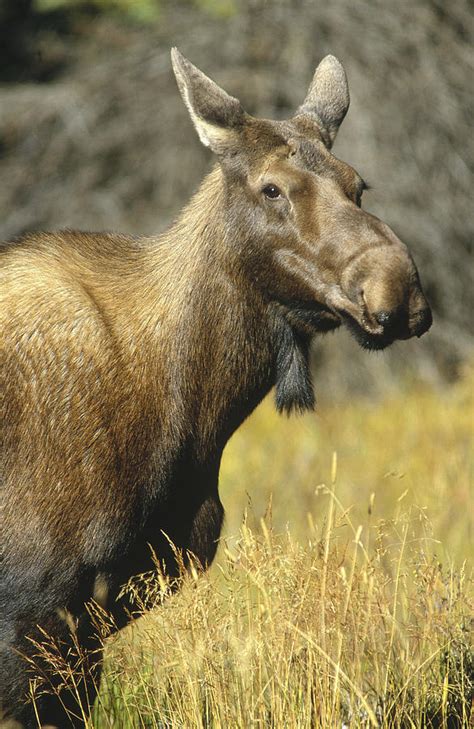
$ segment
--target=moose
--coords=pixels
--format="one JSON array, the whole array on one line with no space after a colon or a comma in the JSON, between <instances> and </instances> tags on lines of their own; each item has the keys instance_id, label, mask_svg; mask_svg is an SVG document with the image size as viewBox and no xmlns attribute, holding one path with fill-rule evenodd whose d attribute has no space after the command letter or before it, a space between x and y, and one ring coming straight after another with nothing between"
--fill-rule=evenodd
<instances>
[{"instance_id":1,"label":"moose","mask_svg":"<svg viewBox=\"0 0 474 729\"><path fill-rule=\"evenodd\" d=\"M181 95L202 143L215 153L218 161L173 225L156 238L81 232L29 233L1 246L0 288L2 427L1 479L4 497L4 556L2 568L2 708L4 721L26 726L83 727L85 714L77 706L82 696L57 688L38 697L35 704L27 700L36 647L44 635L52 636L68 661L76 644L91 658L78 690L90 706L100 679L100 645L88 605L97 599L120 630L133 615L133 600L120 589L133 576L152 568L152 552L169 575L179 577L178 554L191 556L205 568L214 558L224 516L218 492L219 466L225 443L273 386L279 412L312 410L315 402L309 363L311 338L345 324L362 347L372 351L426 332L433 319L409 250L386 224L360 207L366 183L354 169L331 154L332 144L350 103L344 66L332 55L319 63L304 101L290 120L271 121L250 116L239 103L173 48L172 63Z\"/></svg>"}]
</instances>

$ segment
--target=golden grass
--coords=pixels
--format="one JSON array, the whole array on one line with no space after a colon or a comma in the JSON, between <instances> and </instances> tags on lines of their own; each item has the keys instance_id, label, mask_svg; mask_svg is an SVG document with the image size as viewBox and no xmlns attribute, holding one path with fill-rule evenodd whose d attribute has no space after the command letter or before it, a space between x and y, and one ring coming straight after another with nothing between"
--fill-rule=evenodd
<instances>
[{"instance_id":1,"label":"golden grass","mask_svg":"<svg viewBox=\"0 0 474 729\"><path fill-rule=\"evenodd\" d=\"M226 535L237 533L244 510L251 504L252 526L256 525L271 501L274 527L280 531L289 527L295 537L307 533L308 513L319 526L326 515L328 496L316 486L327 481L333 452L338 456L338 495L342 503L351 509L351 519L358 524L366 524L367 509L374 493L373 519L390 519L410 507L420 509L420 521L425 515L439 544L434 550L440 557L464 559L468 544L474 541L473 520L468 518L472 503L472 445L474 418L474 370L470 367L461 381L449 389L437 390L419 385L374 403L361 399L342 405L328 405L309 416L285 418L276 414L271 397L267 399L231 440L223 459L220 489L227 516Z\"/></svg>"},{"instance_id":2,"label":"golden grass","mask_svg":"<svg viewBox=\"0 0 474 729\"><path fill-rule=\"evenodd\" d=\"M320 410L317 414L288 420L277 416L270 401L265 402L231 440L222 465L221 492L228 517L216 563L208 574L189 574L180 592L161 601L168 588L162 578L146 583L147 597L155 596L157 607L109 642L101 694L89 727L215 728L284 727L289 729L347 727L468 727L474 688L474 656L472 650L472 585L469 562L472 539L472 462L473 370L467 370L461 382L443 392L417 386L374 404L362 400Z\"/></svg>"}]
</instances>

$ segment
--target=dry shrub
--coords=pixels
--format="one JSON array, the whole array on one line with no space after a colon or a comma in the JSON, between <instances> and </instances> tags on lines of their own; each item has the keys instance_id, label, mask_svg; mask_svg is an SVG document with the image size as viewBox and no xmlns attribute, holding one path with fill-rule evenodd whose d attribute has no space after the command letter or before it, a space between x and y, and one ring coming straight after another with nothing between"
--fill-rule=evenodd
<instances>
[{"instance_id":1,"label":"dry shrub","mask_svg":"<svg viewBox=\"0 0 474 729\"><path fill-rule=\"evenodd\" d=\"M302 727L467 727L474 686L474 658L469 640L473 605L469 597L469 577L464 567L444 569L429 556L429 539L417 538L419 514L415 509L398 515L396 519L356 528L337 496L334 467L331 487L323 487L330 497L323 534L314 529L303 544L289 534L277 535L265 519L255 532L244 522L238 540L223 548L218 566L209 574L199 574L195 568L184 578L180 593L171 597L164 573L148 574L127 586L145 604L157 607L111 641L98 705L90 727ZM352 539L341 544L338 534L344 525L352 531Z\"/></svg>"}]
</instances>

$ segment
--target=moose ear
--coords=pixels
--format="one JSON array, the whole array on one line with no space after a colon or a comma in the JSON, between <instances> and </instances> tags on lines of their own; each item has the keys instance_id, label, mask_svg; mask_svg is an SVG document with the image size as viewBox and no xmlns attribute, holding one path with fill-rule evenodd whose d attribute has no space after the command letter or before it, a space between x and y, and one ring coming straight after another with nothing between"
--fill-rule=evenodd
<instances>
[{"instance_id":1,"label":"moose ear","mask_svg":"<svg viewBox=\"0 0 474 729\"><path fill-rule=\"evenodd\" d=\"M237 141L239 130L243 126L246 115L239 101L228 94L184 57L177 49L173 48L171 52L172 63L174 72L180 92L202 143L217 154L223 154L231 148Z\"/></svg>"},{"instance_id":2,"label":"moose ear","mask_svg":"<svg viewBox=\"0 0 474 729\"><path fill-rule=\"evenodd\" d=\"M350 101L348 85L346 74L342 64L333 55L327 55L320 63L316 70L305 100L298 110L297 114L308 114L313 116L327 136L328 147L331 147L335 139L338 129L346 114Z\"/></svg>"}]
</instances>

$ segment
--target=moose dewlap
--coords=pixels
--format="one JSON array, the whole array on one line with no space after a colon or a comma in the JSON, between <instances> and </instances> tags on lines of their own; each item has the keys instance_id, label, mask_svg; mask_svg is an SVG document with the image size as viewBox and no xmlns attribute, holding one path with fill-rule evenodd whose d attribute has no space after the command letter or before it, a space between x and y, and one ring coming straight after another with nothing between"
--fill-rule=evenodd
<instances>
[{"instance_id":1,"label":"moose dewlap","mask_svg":"<svg viewBox=\"0 0 474 729\"><path fill-rule=\"evenodd\" d=\"M171 58L179 89L201 141L216 154L217 163L174 225L161 236L146 238L69 231L30 234L0 247L0 288L2 431L1 477L4 497L5 554L2 569L2 700L4 715L36 727L35 711L43 724L83 726L78 703L91 704L100 675L99 644L85 604L95 597L111 613L118 629L126 623L134 607L130 597L119 596L121 586L133 575L150 569L152 549L170 576L178 574L176 551L207 566L214 557L224 515L217 488L221 454L229 437L274 385L279 410L304 410L315 405L307 354L312 336L346 324L362 346L373 350L427 331L432 320L412 257L390 228L360 207L365 183L354 169L331 154L331 146L350 103L346 75L338 59L328 55L318 66L305 101L289 121L258 120L175 50ZM34 708L26 699L33 660L54 687L54 670L36 659L35 641L41 641L46 632L72 663L79 649L85 652L78 692L42 695Z\"/></svg>"}]
</instances>

